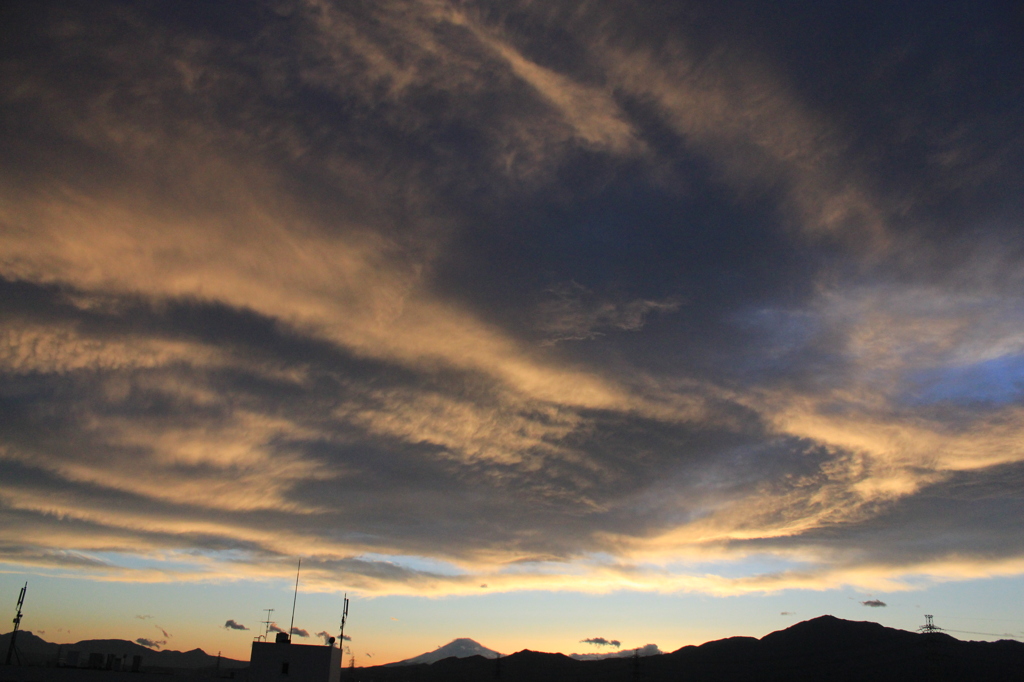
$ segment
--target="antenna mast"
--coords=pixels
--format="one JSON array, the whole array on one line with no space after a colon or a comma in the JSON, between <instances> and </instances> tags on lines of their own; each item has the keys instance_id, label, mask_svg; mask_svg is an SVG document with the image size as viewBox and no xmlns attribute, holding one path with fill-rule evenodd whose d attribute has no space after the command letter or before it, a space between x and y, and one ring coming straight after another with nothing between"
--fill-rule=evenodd
<instances>
[{"instance_id":1,"label":"antenna mast","mask_svg":"<svg viewBox=\"0 0 1024 682\"><path fill-rule=\"evenodd\" d=\"M297 593L299 581L299 575L301 568L301 557L299 557L296 578L295 590L293 598L293 607L291 619L291 622L288 633L288 641L291 642L292 631L294 627L294 618L297 599Z\"/></svg>"},{"instance_id":2,"label":"antenna mast","mask_svg":"<svg viewBox=\"0 0 1024 682\"><path fill-rule=\"evenodd\" d=\"M22 609L27 589L27 581L20 592L17 604L17 610L16 615L13 621L13 629L11 633L8 650L6 657L5 665L10 665L13 656L17 657L19 665L21 664L20 656L17 652L15 643L20 624L22 617Z\"/></svg>"},{"instance_id":3,"label":"antenna mast","mask_svg":"<svg viewBox=\"0 0 1024 682\"><path fill-rule=\"evenodd\" d=\"M267 612L267 619L261 622L266 625L264 635L256 637L259 639L262 637L263 641L266 641L269 634L269 629L271 625L272 621L272 612L276 609L271 608L263 610Z\"/></svg>"},{"instance_id":4,"label":"antenna mast","mask_svg":"<svg viewBox=\"0 0 1024 682\"><path fill-rule=\"evenodd\" d=\"M340 626L339 645L341 656L340 663L344 653L344 630L349 608L349 600L347 597L347 593L345 593L343 604L343 609Z\"/></svg>"}]
</instances>

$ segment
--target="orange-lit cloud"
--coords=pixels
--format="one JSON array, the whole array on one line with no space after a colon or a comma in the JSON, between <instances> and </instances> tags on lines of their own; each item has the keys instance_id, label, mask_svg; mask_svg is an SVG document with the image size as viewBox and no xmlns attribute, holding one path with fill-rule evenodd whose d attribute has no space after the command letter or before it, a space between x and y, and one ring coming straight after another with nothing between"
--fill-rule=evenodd
<instances>
[{"instance_id":1,"label":"orange-lit cloud","mask_svg":"<svg viewBox=\"0 0 1024 682\"><path fill-rule=\"evenodd\" d=\"M934 581L1020 574L1024 547L1011 523L986 523L1017 506L1024 431L1019 236L1011 227L1018 170L1000 165L1000 220L979 218L984 202L950 174L984 169L951 162L950 129L961 130L964 156L985 140L938 120L926 171L947 180L951 198L905 180L917 166L874 162L894 145L911 157L918 147L897 136L870 141L778 59L729 37L707 38L680 18L658 33L656 8L629 20L612 2L576 8L381 2L363 7L311 0L280 5L247 37L188 30L143 9L61 10L52 19L29 12L25 30L53 48L53 58L5 57L1 100L19 134L0 150L0 409L0 562L103 580L186 581L274 578L291 570L283 556L304 555L310 589L437 595L530 589L692 591L729 595L807 588L909 589L914 577ZM929 514L940 501L975 514L949 512L940 526ZM785 566L775 572L746 567L763 554ZM908 550L905 527L926 538ZM963 217L937 217L948 200Z\"/></svg>"}]
</instances>

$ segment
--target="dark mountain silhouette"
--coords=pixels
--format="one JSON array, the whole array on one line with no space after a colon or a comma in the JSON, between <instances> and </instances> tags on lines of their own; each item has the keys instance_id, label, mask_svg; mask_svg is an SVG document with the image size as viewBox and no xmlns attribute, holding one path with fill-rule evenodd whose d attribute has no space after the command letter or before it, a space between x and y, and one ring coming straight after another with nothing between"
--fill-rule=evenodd
<instances>
[{"instance_id":1,"label":"dark mountain silhouette","mask_svg":"<svg viewBox=\"0 0 1024 682\"><path fill-rule=\"evenodd\" d=\"M211 656L199 648L184 652L169 650L157 651L129 641L116 639L85 640L69 644L60 644L48 642L28 631L20 631L15 641L22 663L28 665L50 665L57 661L58 655L77 650L86 659L90 653L111 654L132 660L135 655L142 655L142 666L146 668L185 669L194 669L212 667L218 664L217 656ZM248 662L225 658L220 658L220 668L248 667ZM10 634L0 635L0 655L6 656Z\"/></svg>"},{"instance_id":2,"label":"dark mountain silhouette","mask_svg":"<svg viewBox=\"0 0 1024 682\"><path fill-rule=\"evenodd\" d=\"M645 657L579 661L563 655L523 651L491 661L480 656L443 659L431 664L343 669L343 680L370 682L566 682L673 682L836 681L905 682L909 681L948 682L967 680L982 682L1024 679L1024 643L1013 641L985 642L964 642L942 633L923 634L888 628L872 622L856 622L823 616L759 638L735 637L682 648L672 653Z\"/></svg>"},{"instance_id":3,"label":"dark mountain silhouette","mask_svg":"<svg viewBox=\"0 0 1024 682\"><path fill-rule=\"evenodd\" d=\"M486 659L493 659L501 656L501 654L485 647L470 638L459 638L435 650L407 659L386 665L391 666L397 666L423 664L431 664L447 658L466 658L474 656L480 656Z\"/></svg>"},{"instance_id":4,"label":"dark mountain silhouette","mask_svg":"<svg viewBox=\"0 0 1024 682\"><path fill-rule=\"evenodd\" d=\"M663 653L656 644L648 644L644 646L635 648L619 650L611 652L588 653L584 654L576 653L570 654L571 658L582 661L591 660L600 660L608 658L630 658L636 656L644 657L654 655L659 655Z\"/></svg>"}]
</instances>

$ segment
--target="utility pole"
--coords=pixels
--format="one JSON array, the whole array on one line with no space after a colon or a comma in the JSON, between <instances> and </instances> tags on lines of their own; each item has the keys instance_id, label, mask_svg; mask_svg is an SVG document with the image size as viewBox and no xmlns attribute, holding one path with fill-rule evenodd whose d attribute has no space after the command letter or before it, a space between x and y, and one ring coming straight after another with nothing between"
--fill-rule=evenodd
<instances>
[{"instance_id":1,"label":"utility pole","mask_svg":"<svg viewBox=\"0 0 1024 682\"><path fill-rule=\"evenodd\" d=\"M16 615L13 621L13 627L6 656L5 665L11 665L12 655L18 659L18 664L21 664L20 656L17 652L16 647L16 639L22 617L22 609L27 589L27 581L21 590L18 598Z\"/></svg>"}]
</instances>

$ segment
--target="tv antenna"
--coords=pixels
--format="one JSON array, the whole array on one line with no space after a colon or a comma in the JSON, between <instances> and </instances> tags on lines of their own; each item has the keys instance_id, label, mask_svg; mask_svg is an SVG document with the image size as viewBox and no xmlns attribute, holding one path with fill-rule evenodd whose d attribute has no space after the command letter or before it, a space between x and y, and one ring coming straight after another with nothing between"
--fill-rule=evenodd
<instances>
[{"instance_id":1,"label":"tv antenna","mask_svg":"<svg viewBox=\"0 0 1024 682\"><path fill-rule=\"evenodd\" d=\"M265 642L269 634L269 630L272 623L272 614L275 609L274 608L264 609L267 614L266 620L261 622L266 626L265 631L263 635L256 638L258 639L262 638Z\"/></svg>"},{"instance_id":2,"label":"tv antenna","mask_svg":"<svg viewBox=\"0 0 1024 682\"><path fill-rule=\"evenodd\" d=\"M929 614L925 614L926 624L918 628L922 633L930 634L942 631L942 628L934 625L933 620L933 616Z\"/></svg>"},{"instance_id":3,"label":"tv antenna","mask_svg":"<svg viewBox=\"0 0 1024 682\"><path fill-rule=\"evenodd\" d=\"M299 575L301 568L301 556L298 561L295 588L293 599L293 607L288 634L288 641L291 641L292 632L294 628L294 618L297 599L297 593L299 582Z\"/></svg>"},{"instance_id":4,"label":"tv antenna","mask_svg":"<svg viewBox=\"0 0 1024 682\"><path fill-rule=\"evenodd\" d=\"M344 654L344 629L348 614L349 600L347 597L347 593L345 593L343 604L343 611L341 616L339 642L339 646L340 647L342 659Z\"/></svg>"},{"instance_id":5,"label":"tv antenna","mask_svg":"<svg viewBox=\"0 0 1024 682\"><path fill-rule=\"evenodd\" d=\"M22 609L27 589L27 581L20 592L17 604L17 610L15 618L13 620L13 629L10 637L8 650L6 656L5 665L11 665L12 656L18 659L18 664L21 664L20 656L17 651L16 646L16 639L22 617Z\"/></svg>"}]
</instances>

